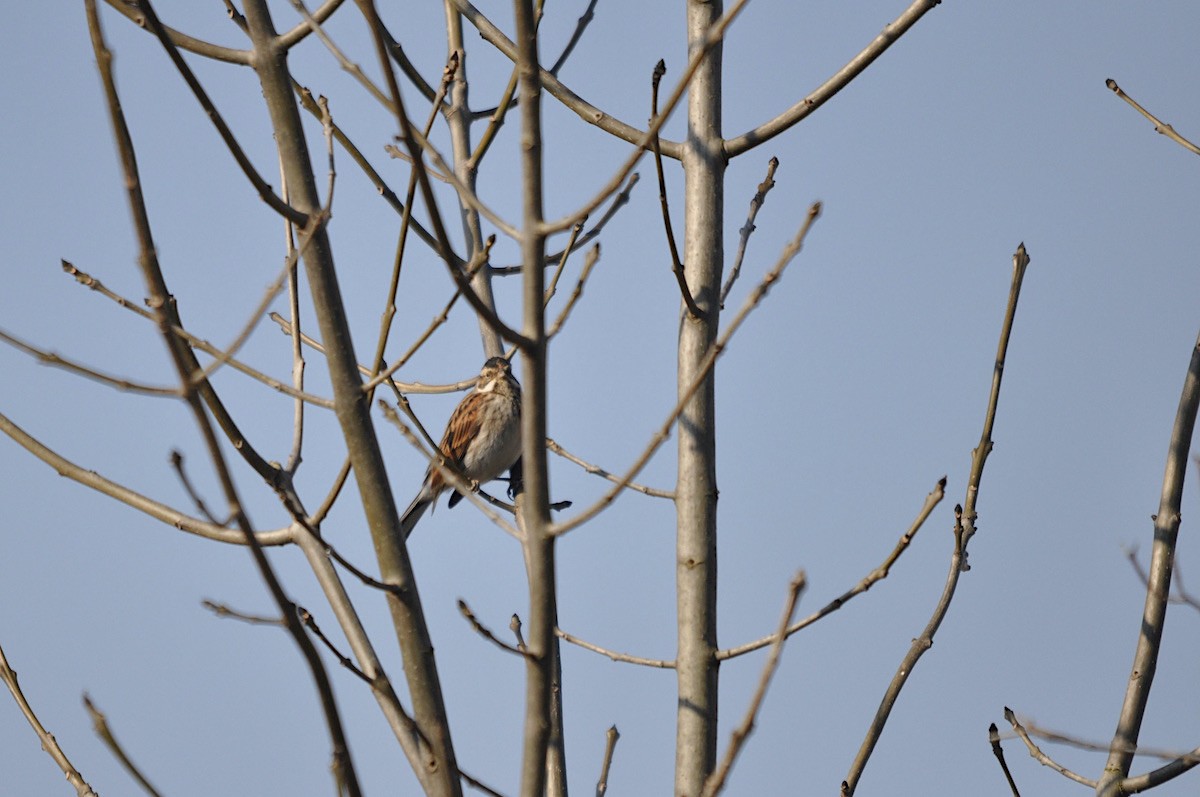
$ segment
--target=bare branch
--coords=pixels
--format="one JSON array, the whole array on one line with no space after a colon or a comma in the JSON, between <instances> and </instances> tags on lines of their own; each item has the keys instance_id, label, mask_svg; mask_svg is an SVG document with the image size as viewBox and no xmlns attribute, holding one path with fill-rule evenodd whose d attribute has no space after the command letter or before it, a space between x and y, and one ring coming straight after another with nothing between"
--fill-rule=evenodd
<instances>
[{"instance_id":1,"label":"bare branch","mask_svg":"<svg viewBox=\"0 0 1200 797\"><path fill-rule=\"evenodd\" d=\"M546 333L547 338L553 338L558 334L570 313L582 294L584 285L599 257L600 251L600 246L597 242L585 257L583 267L570 296L549 328Z\"/></svg>"},{"instance_id":2,"label":"bare branch","mask_svg":"<svg viewBox=\"0 0 1200 797\"><path fill-rule=\"evenodd\" d=\"M59 474L108 496L180 530L215 541L230 544L246 544L242 531L227 528L189 516L165 504L158 502L106 478L91 470L81 467L48 448L0 413L0 430L36 457L50 466ZM258 543L264 547L286 544L292 539L288 528L257 532Z\"/></svg>"},{"instance_id":3,"label":"bare branch","mask_svg":"<svg viewBox=\"0 0 1200 797\"><path fill-rule=\"evenodd\" d=\"M989 740L994 756L996 757L1010 787L1013 797L1020 797L1019 791L1012 776L1011 772L1006 762L1004 752L1001 744L999 732L995 723L991 723L989 727Z\"/></svg>"},{"instance_id":4,"label":"bare branch","mask_svg":"<svg viewBox=\"0 0 1200 797\"><path fill-rule=\"evenodd\" d=\"M539 75L543 88L586 122L629 142L643 147L646 139L646 133L615 118L589 103L571 90L549 71L541 69ZM468 0L451 0L456 8L479 32L483 39L491 44L512 61L516 62L516 45ZM678 159L682 146L679 142L662 141L663 154Z\"/></svg>"},{"instance_id":5,"label":"bare branch","mask_svg":"<svg viewBox=\"0 0 1200 797\"><path fill-rule=\"evenodd\" d=\"M742 722L733 732L730 743L719 766L707 779L702 793L703 797L714 797L722 791L734 762L746 740L753 731L756 718L766 694L767 689L778 666L798 600L806 585L805 573L801 570L792 578L784 611L773 640L772 648L763 666L759 681Z\"/></svg>"},{"instance_id":6,"label":"bare branch","mask_svg":"<svg viewBox=\"0 0 1200 797\"><path fill-rule=\"evenodd\" d=\"M775 265L764 277L747 299L725 331L710 347L704 358L704 364L697 374L690 388L681 391L675 406L643 452L612 489L591 506L573 518L554 525L552 534L563 535L589 520L610 504L641 470L669 435L671 429L692 396L701 386L715 362L746 318L768 293L770 288L781 276L785 268L800 251L809 230L820 214L821 207L819 201L811 206L796 236L784 249Z\"/></svg>"},{"instance_id":7,"label":"bare branch","mask_svg":"<svg viewBox=\"0 0 1200 797\"><path fill-rule=\"evenodd\" d=\"M1094 789L1097 785L1097 782L1077 774L1054 761L1039 748L1033 741L1026 730L1018 720L1010 708L1005 707L1004 712L1006 720L1013 726L1014 731L1025 744L1031 756L1040 763L1057 771L1061 774L1076 782Z\"/></svg>"},{"instance_id":8,"label":"bare branch","mask_svg":"<svg viewBox=\"0 0 1200 797\"><path fill-rule=\"evenodd\" d=\"M456 602L460 613L468 622L476 632L502 650L525 658L530 655L528 651L509 644L501 640L478 620L476 616L465 601L460 598Z\"/></svg>"},{"instance_id":9,"label":"bare branch","mask_svg":"<svg viewBox=\"0 0 1200 797\"><path fill-rule=\"evenodd\" d=\"M884 28L882 32L847 64L806 97L775 118L743 134L725 141L725 155L731 159L785 131L806 117L835 95L860 74L892 45L926 13L939 4L942 0L916 0L898 17Z\"/></svg>"},{"instance_id":10,"label":"bare branch","mask_svg":"<svg viewBox=\"0 0 1200 797\"><path fill-rule=\"evenodd\" d=\"M619 662L662 669L672 669L676 666L673 660L652 659L619 652L595 645L567 632L560 628L555 628L555 635L572 644L607 657L615 662Z\"/></svg>"},{"instance_id":11,"label":"bare branch","mask_svg":"<svg viewBox=\"0 0 1200 797\"><path fill-rule=\"evenodd\" d=\"M1140 623L1130 678L1102 779L1097 791L1098 797L1114 797L1121 792L1123 780L1128 776L1157 667L1167 606L1170 598L1172 570L1180 522L1181 502L1190 447L1200 401L1200 337L1193 347L1170 439L1158 511L1154 517L1154 533L1143 616Z\"/></svg>"},{"instance_id":12,"label":"bare branch","mask_svg":"<svg viewBox=\"0 0 1200 797\"><path fill-rule=\"evenodd\" d=\"M152 797L160 797L160 793L156 790L129 757L113 734L107 722L106 716L94 705L89 696L85 693L83 697L83 703L92 720L94 729L97 735L127 771L148 795Z\"/></svg>"},{"instance_id":13,"label":"bare branch","mask_svg":"<svg viewBox=\"0 0 1200 797\"><path fill-rule=\"evenodd\" d=\"M756 228L754 222L758 212L764 203L767 193L775 186L774 175L779 163L778 158L772 157L769 161L766 175L763 181L758 185L757 190L750 203L750 207L746 222L739 231L739 245L732 268L720 294L720 308L724 309L725 302L731 290L739 275L750 236Z\"/></svg>"},{"instance_id":14,"label":"bare branch","mask_svg":"<svg viewBox=\"0 0 1200 797\"><path fill-rule=\"evenodd\" d=\"M896 700L919 660L932 645L935 636L950 607L960 575L969 569L967 562L967 546L975 531L975 507L984 466L993 445L991 435L994 424L1007 349L1023 279L1030 260L1022 242L1013 257L1013 272L1006 312L1000 335L989 399L980 441L974 450L964 507L956 505L955 542L948 574L939 600L926 626L919 637L914 639L887 688L866 735L843 783L842 792L846 797L853 794L864 769L885 727Z\"/></svg>"},{"instance_id":15,"label":"bare branch","mask_svg":"<svg viewBox=\"0 0 1200 797\"><path fill-rule=\"evenodd\" d=\"M568 451L551 438L546 438L546 445L548 450L583 468L588 473L599 476L613 482L619 482L621 478L600 467L588 462ZM653 488L630 481L626 484L626 488L634 490L650 496L669 499L673 499L674 493L670 491Z\"/></svg>"},{"instance_id":16,"label":"bare branch","mask_svg":"<svg viewBox=\"0 0 1200 797\"><path fill-rule=\"evenodd\" d=\"M42 749L51 757L64 774L68 782L76 791L78 797L98 797L94 791L70 761L53 735L45 729L31 707L19 685L17 672L11 668L2 648L0 646L0 681L3 681L40 741Z\"/></svg>"},{"instance_id":17,"label":"bare branch","mask_svg":"<svg viewBox=\"0 0 1200 797\"><path fill-rule=\"evenodd\" d=\"M927 496L921 509L909 528L900 538L892 551L880 566L869 573L853 587L839 596L811 615L796 622L787 629L787 637L793 634L841 608L854 597L867 591L877 582L887 577L891 568L908 547L933 510L941 501L945 495L946 480L944 476ZM745 644L719 651L715 654L718 661L736 657L764 647L773 642L773 634Z\"/></svg>"},{"instance_id":18,"label":"bare branch","mask_svg":"<svg viewBox=\"0 0 1200 797\"><path fill-rule=\"evenodd\" d=\"M251 53L247 50L226 47L195 38L169 27L163 25L163 29L176 46L210 59L245 66L250 64ZM109 6L125 16L141 28L148 28L148 23L146 17L136 0L104 0Z\"/></svg>"},{"instance_id":19,"label":"bare branch","mask_svg":"<svg viewBox=\"0 0 1200 797\"><path fill-rule=\"evenodd\" d=\"M1118 96L1129 104L1155 126L1155 131L1166 136L1194 154L1200 155L1200 147L1193 143L1176 132L1171 125L1161 121L1124 92L1114 80L1110 78L1106 80L1106 86Z\"/></svg>"},{"instance_id":20,"label":"bare branch","mask_svg":"<svg viewBox=\"0 0 1200 797\"><path fill-rule=\"evenodd\" d=\"M611 725L605 735L606 739L605 750L602 761L601 772L596 787L596 797L604 797L607 790L608 777L616 745L620 735L615 725Z\"/></svg>"},{"instance_id":21,"label":"bare branch","mask_svg":"<svg viewBox=\"0 0 1200 797\"><path fill-rule=\"evenodd\" d=\"M56 353L42 350L0 329L0 340L38 360L42 364L60 368L99 383L124 391L150 396L178 398L181 394L179 389L171 387L151 385L112 376L93 368L65 358Z\"/></svg>"},{"instance_id":22,"label":"bare branch","mask_svg":"<svg viewBox=\"0 0 1200 797\"><path fill-rule=\"evenodd\" d=\"M306 214L289 205L276 195L271 187L259 174L190 68L183 59L176 46L159 20L149 0L136 0L144 15L146 26L157 37L175 66L214 125L235 160L264 202L281 215L303 227L308 221Z\"/></svg>"},{"instance_id":23,"label":"bare branch","mask_svg":"<svg viewBox=\"0 0 1200 797\"><path fill-rule=\"evenodd\" d=\"M699 318L702 314L688 286L680 258L671 220L662 159L659 134L655 131L651 141L651 148L654 156L663 221L673 272L686 308L692 318ZM658 115L658 94L660 82L666 71L665 60L659 59L652 73L651 120Z\"/></svg>"}]
</instances>

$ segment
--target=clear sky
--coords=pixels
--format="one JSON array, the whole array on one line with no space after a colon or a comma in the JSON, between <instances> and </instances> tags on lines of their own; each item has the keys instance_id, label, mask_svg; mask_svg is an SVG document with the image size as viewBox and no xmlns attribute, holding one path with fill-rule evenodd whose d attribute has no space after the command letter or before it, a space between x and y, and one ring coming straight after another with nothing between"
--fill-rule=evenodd
<instances>
[{"instance_id":1,"label":"clear sky","mask_svg":"<svg viewBox=\"0 0 1200 797\"><path fill-rule=\"evenodd\" d=\"M792 573L806 569L805 615L849 588L883 560L942 474L948 495L886 581L791 641L728 794L836 794L889 679L936 603L949 563L953 505L963 499L971 449L978 443L1015 248L1023 240L1032 258L1013 334L970 562L945 625L911 677L860 785L859 795L1009 794L986 737L1006 706L1046 727L1105 744L1116 726L1145 595L1124 551L1148 553L1170 430L1198 327L1200 163L1104 88L1109 77L1185 136L1200 139L1194 84L1200 7L1193 3L1024 2L944 2L835 99L797 127L734 161L728 170L725 233L729 263L752 195L772 155L781 161L725 319L771 266L814 199L825 205L806 248L735 338L719 366L720 645L733 646L774 629ZM59 476L7 439L0 439L0 641L40 717L101 795L138 793L92 733L79 696L89 692L131 754L165 795L331 794L327 744L305 665L283 632L213 617L202 598L265 614L272 607L246 550L189 537ZM6 248L0 327L41 347L140 382L171 384L171 368L152 326L61 275L64 257L128 298L141 299L135 249L81 3L28 3L6 20L0 87L0 237ZM188 327L220 346L234 338L282 264L282 223L252 192L157 43L118 14L102 8L163 265ZM572 452L615 472L632 462L673 404L678 291L671 275L651 163L640 164L641 184L602 237L603 254L551 356L550 435ZM480 639L456 613L459 596L498 634L527 606L520 548L468 505L427 517L409 543L437 652L461 766L506 794L517 791L523 685L519 662ZM167 458L177 448L210 501L217 495L187 409L178 401L119 393L0 346L0 412L67 458L161 501L191 508ZM674 657L674 516L669 502L633 493L559 544L561 626L597 644L648 657ZM762 123L822 83L904 9L904 2L754 2L733 27L725 51L724 131L731 137ZM575 793L592 792L609 724L620 731L609 794L669 794L673 767L675 677L564 649L568 760ZM652 65L664 57L670 83L684 67L683 4L605 1L561 76L579 95L630 124L645 125ZM374 347L398 219L340 151L331 235L361 359ZM1160 750L1197 746L1200 613L1175 605L1141 740ZM594 194L630 150L546 99L547 216L560 217ZM292 60L298 80L330 98L334 116L399 192L408 172L383 152L396 127L313 39ZM368 793L413 793L413 777L365 688L327 657L350 728L352 751ZM260 92L250 70L188 57L261 172L279 182ZM0 695L0 795L69 795L70 790L7 695ZM225 370L216 382L258 450L285 459L291 442L291 400ZM407 258L391 355L409 346L453 291L444 267L417 242ZM475 321L463 304L401 377L441 383L473 376L483 358ZM393 30L431 82L446 55L439 3L384 4ZM318 504L344 455L332 415L311 409L299 486L310 506ZM480 192L508 220L518 218L517 141L510 126L482 167ZM216 42L245 46L220 3L160 3L165 22ZM761 652L722 666L722 743L741 717L763 661ZM489 107L509 77L507 63L468 29L472 106ZM323 528L346 555L373 571L372 549L351 489ZM425 464L395 431L377 418L400 505L416 492ZM1023 794L1080 794L1083 789L1030 759L1014 739L1005 746ZM340 639L299 552L271 553L291 593ZM264 321L242 356L282 380L290 374L289 342ZM396 683L402 671L382 598L356 586L356 600ZM552 497L586 507L606 484L552 457ZM586 3L548 2L542 54L556 57ZM370 75L378 72L352 3L329 29ZM258 528L277 528L285 516L240 462L235 472ZM1185 494L1178 571L1200 585L1192 476ZM1091 778L1101 773L1103 754L1045 745L1058 760ZM668 490L674 485L673 439L638 480ZM432 430L441 429L455 398L416 396L413 404ZM512 278L496 287L502 315L518 319L520 286ZM669 161L672 207L682 236L682 177ZM1199 775L1191 772L1156 793L1196 794ZM485 2L479 8L511 32L509 4ZM317 356L309 357L310 389L328 395ZM518 248L500 240L492 262L515 263ZM296 21L289 3L274 2L281 28ZM583 259L569 264L560 303ZM407 89L415 117L427 111Z\"/></svg>"}]
</instances>

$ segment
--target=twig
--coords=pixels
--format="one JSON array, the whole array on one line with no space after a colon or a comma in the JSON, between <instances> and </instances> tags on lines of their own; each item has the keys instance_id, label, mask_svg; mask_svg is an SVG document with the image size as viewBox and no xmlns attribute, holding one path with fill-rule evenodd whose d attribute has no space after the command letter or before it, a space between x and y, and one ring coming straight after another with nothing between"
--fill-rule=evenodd
<instances>
[{"instance_id":1,"label":"twig","mask_svg":"<svg viewBox=\"0 0 1200 797\"><path fill-rule=\"evenodd\" d=\"M530 655L527 650L512 645L501 640L478 620L476 616L465 601L461 598L456 601L460 613L465 618L475 631L504 651L524 658Z\"/></svg>"},{"instance_id":2,"label":"twig","mask_svg":"<svg viewBox=\"0 0 1200 797\"><path fill-rule=\"evenodd\" d=\"M1124 791L1123 782L1127 777L1133 760L1132 749L1136 747L1157 666L1171 585L1172 572L1181 517L1181 502L1190 448L1200 403L1200 336L1193 347L1170 437L1158 509L1154 517L1154 530L1143 615L1140 621L1130 676L1110 750L1096 797L1115 797Z\"/></svg>"},{"instance_id":3,"label":"twig","mask_svg":"<svg viewBox=\"0 0 1200 797\"><path fill-rule=\"evenodd\" d=\"M696 304L686 280L684 268L679 255L670 215L659 134L656 130L651 140L651 147L655 163L663 221L672 267L681 295L691 318L698 318L702 317L702 312ZM652 74L651 121L658 115L658 94L660 82L666 71L665 61L661 59L657 62Z\"/></svg>"},{"instance_id":4,"label":"twig","mask_svg":"<svg viewBox=\"0 0 1200 797\"><path fill-rule=\"evenodd\" d=\"M1200 599L1185 589L1182 576L1182 568L1176 560L1172 593L1168 598L1169 603L1187 605L1200 612ZM1126 556L1143 586L1148 588L1149 584L1148 575L1138 559L1138 548L1134 546L1126 550Z\"/></svg>"},{"instance_id":5,"label":"twig","mask_svg":"<svg viewBox=\"0 0 1200 797\"><path fill-rule=\"evenodd\" d=\"M361 670L350 658L343 654L321 630L312 614L304 607L297 605L295 609L301 621L325 646L337 659L341 665L369 685L374 686L374 680Z\"/></svg>"},{"instance_id":6,"label":"twig","mask_svg":"<svg viewBox=\"0 0 1200 797\"><path fill-rule=\"evenodd\" d=\"M984 465L993 445L991 434L994 425L1004 365L1022 282L1030 260L1022 242L1013 257L1013 272L1005 318L1001 330L986 414L980 441L974 450L964 506L955 506L955 542L948 573L941 596L920 636L914 639L887 688L842 787L842 793L847 797L853 794L864 769L882 733L897 699L919 660L932 645L935 636L950 607L961 574L969 569L967 562L967 546L975 531L975 507Z\"/></svg>"},{"instance_id":7,"label":"twig","mask_svg":"<svg viewBox=\"0 0 1200 797\"><path fill-rule=\"evenodd\" d=\"M787 636L787 630L791 622L798 600L806 585L805 573L801 570L792 578L784 611L774 638L771 650L763 666L759 681L741 724L732 733L730 743L718 768L707 778L702 793L703 797L714 797L722 791L733 765L745 742L754 729L755 721L772 678L777 669Z\"/></svg>"},{"instance_id":8,"label":"twig","mask_svg":"<svg viewBox=\"0 0 1200 797\"><path fill-rule=\"evenodd\" d=\"M669 436L670 430L694 394L703 385L708 373L748 315L763 299L791 261L800 251L810 228L820 214L821 206L817 201L810 208L794 239L785 247L775 265L763 278L756 288L748 297L723 334L711 345L691 386L680 394L675 406L643 452L610 491L590 507L571 519L554 525L551 532L556 535L564 534L586 522L608 506L625 487L640 471Z\"/></svg>"},{"instance_id":9,"label":"twig","mask_svg":"<svg viewBox=\"0 0 1200 797\"><path fill-rule=\"evenodd\" d=\"M273 189L259 174L192 71L180 54L177 47L160 22L149 0L138 0L137 4L144 15L147 27L159 40L170 59L191 90L233 157L260 197L274 210L300 226L305 226L309 222L305 214L286 203L274 193Z\"/></svg>"},{"instance_id":10,"label":"twig","mask_svg":"<svg viewBox=\"0 0 1200 797\"><path fill-rule=\"evenodd\" d=\"M750 206L746 222L739 231L739 245L732 268L720 295L720 308L723 310L727 298L740 273L741 268L750 236L756 228L754 222L758 213L765 201L766 195L775 185L774 175L779 163L777 157L772 157L769 161L766 175L764 179L758 186L755 194L750 201Z\"/></svg>"},{"instance_id":11,"label":"twig","mask_svg":"<svg viewBox=\"0 0 1200 797\"><path fill-rule=\"evenodd\" d=\"M261 372L234 358L227 358L226 363L231 367L279 392L326 409L333 409L333 403L329 399L295 389ZM64 272L73 277L79 283L116 303L120 306L152 322L155 320L152 314L132 301L114 292L93 276L79 269L68 261L62 260L61 265ZM194 348L215 357L221 356L221 350L209 342L191 333L179 326L172 326L171 331L185 340Z\"/></svg>"},{"instance_id":12,"label":"twig","mask_svg":"<svg viewBox=\"0 0 1200 797\"><path fill-rule=\"evenodd\" d=\"M45 729L31 707L19 685L17 672L11 668L2 648L0 646L0 681L4 682L21 711L39 739L41 746L63 772L68 782L76 791L78 797L98 797L94 791L70 761L53 735Z\"/></svg>"},{"instance_id":13,"label":"twig","mask_svg":"<svg viewBox=\"0 0 1200 797\"><path fill-rule=\"evenodd\" d=\"M598 0L591 0L583 13L577 20L576 26L571 36L559 56L548 70L550 74L557 76L580 40L586 28L594 18L594 10Z\"/></svg>"},{"instance_id":14,"label":"twig","mask_svg":"<svg viewBox=\"0 0 1200 797\"><path fill-rule=\"evenodd\" d=\"M89 696L85 693L83 697L83 703L93 722L94 731L118 761L137 782L145 792L153 797L160 797L159 793L150 783L128 756L113 734L105 716L93 703Z\"/></svg>"},{"instance_id":15,"label":"twig","mask_svg":"<svg viewBox=\"0 0 1200 797\"><path fill-rule=\"evenodd\" d=\"M614 723L606 732L605 736L606 740L600 775L596 786L595 797L604 797L607 790L609 773L617 742L620 736L618 729Z\"/></svg>"},{"instance_id":16,"label":"twig","mask_svg":"<svg viewBox=\"0 0 1200 797\"><path fill-rule=\"evenodd\" d=\"M1040 763L1051 768L1072 780L1093 789L1097 788L1097 782L1079 775L1054 761L1040 749L1032 739L1027 731L1017 719L1015 713L1009 708L1005 706L1004 713L1005 719L1011 724L1015 733L1025 744L1031 756Z\"/></svg>"},{"instance_id":17,"label":"twig","mask_svg":"<svg viewBox=\"0 0 1200 797\"><path fill-rule=\"evenodd\" d=\"M100 371L65 358L56 353L40 349L0 329L0 340L17 349L33 357L42 364L60 368L91 380L120 390L144 395L160 397L180 397L179 388L145 384L106 374Z\"/></svg>"},{"instance_id":18,"label":"twig","mask_svg":"<svg viewBox=\"0 0 1200 797\"><path fill-rule=\"evenodd\" d=\"M989 740L994 756L996 757L1010 787L1013 797L1020 797L1019 791L1005 759L998 729L995 723L989 724Z\"/></svg>"},{"instance_id":19,"label":"twig","mask_svg":"<svg viewBox=\"0 0 1200 797\"><path fill-rule=\"evenodd\" d=\"M556 293L557 285L564 270L570 254L574 251L576 242L587 220L585 218L573 226L567 243L563 249L554 272L544 293L543 304L543 309L547 308L550 301Z\"/></svg>"},{"instance_id":20,"label":"twig","mask_svg":"<svg viewBox=\"0 0 1200 797\"><path fill-rule=\"evenodd\" d=\"M227 605L203 598L201 605L218 617L235 619L251 625L267 625L281 627L285 625L284 621L278 616L255 615L233 609Z\"/></svg>"},{"instance_id":21,"label":"twig","mask_svg":"<svg viewBox=\"0 0 1200 797\"><path fill-rule=\"evenodd\" d=\"M619 482L620 478L601 467L588 462L566 450L554 440L546 437L546 446L548 450L583 468L587 473L599 476L613 482ZM675 498L673 491L664 490L643 485L631 481L626 484L626 488L634 490L650 496L671 499Z\"/></svg>"},{"instance_id":22,"label":"twig","mask_svg":"<svg viewBox=\"0 0 1200 797\"><path fill-rule=\"evenodd\" d=\"M806 117L834 96L859 75L929 11L939 4L941 0L916 0L894 20L886 26L878 36L844 66L808 95L775 118L725 142L725 155L730 159L780 134Z\"/></svg>"},{"instance_id":23,"label":"twig","mask_svg":"<svg viewBox=\"0 0 1200 797\"><path fill-rule=\"evenodd\" d=\"M290 0L291 4L302 17L304 23L320 40L337 61L340 67L349 74L374 98L381 104L391 110L390 103L384 92L368 78L357 63L351 61L328 35L323 28L310 13L302 0Z\"/></svg>"},{"instance_id":24,"label":"twig","mask_svg":"<svg viewBox=\"0 0 1200 797\"><path fill-rule=\"evenodd\" d=\"M800 620L788 627L786 634L790 636L843 607L848 602L858 595L867 591L877 582L887 577L891 568L908 547L933 510L944 497L947 478L943 477L927 496L921 509L909 528L900 538L887 558L853 587L839 596L811 615ZM774 635L768 635L757 640L734 647L718 651L715 655L718 660L730 659L761 648L773 643Z\"/></svg>"},{"instance_id":25,"label":"twig","mask_svg":"<svg viewBox=\"0 0 1200 797\"><path fill-rule=\"evenodd\" d=\"M203 499L187 475L184 465L184 458L181 452L173 449L170 456L170 462L186 492L198 511L213 525L228 528L230 520L220 521L210 511Z\"/></svg>"},{"instance_id":26,"label":"twig","mask_svg":"<svg viewBox=\"0 0 1200 797\"><path fill-rule=\"evenodd\" d=\"M560 628L555 628L555 634L565 641L596 653L606 656L613 661L663 669L672 669L676 666L673 660L652 659L623 653L604 648L584 640L567 632Z\"/></svg>"},{"instance_id":27,"label":"twig","mask_svg":"<svg viewBox=\"0 0 1200 797\"><path fill-rule=\"evenodd\" d=\"M584 285L599 257L600 251L600 246L597 242L585 257L583 267L570 296L545 334L548 339L553 338L561 329L570 313L582 294Z\"/></svg>"},{"instance_id":28,"label":"twig","mask_svg":"<svg viewBox=\"0 0 1200 797\"><path fill-rule=\"evenodd\" d=\"M1171 125L1161 121L1123 91L1114 79L1108 78L1105 85L1118 96L1129 104L1155 126L1155 131L1168 137L1194 154L1200 155L1200 148L1196 145L1176 132Z\"/></svg>"},{"instance_id":29,"label":"twig","mask_svg":"<svg viewBox=\"0 0 1200 797\"><path fill-rule=\"evenodd\" d=\"M187 515L163 503L156 501L108 479L93 470L82 467L47 447L5 416L0 413L0 430L33 455L54 469L58 474L115 499L174 528L208 539L229 544L246 544L242 531L227 528ZM291 541L290 531L286 528L257 532L258 543L264 547L283 545Z\"/></svg>"},{"instance_id":30,"label":"twig","mask_svg":"<svg viewBox=\"0 0 1200 797\"><path fill-rule=\"evenodd\" d=\"M633 188L640 180L640 173L634 172L629 178L621 192L615 196L603 215L587 232L573 241L569 249L565 249L546 256L547 266L561 261L565 253L576 251L589 243L601 234L603 229L621 207L628 203ZM492 266L489 271L495 276L505 276L521 274L523 269L522 265ZM583 216L577 224L586 222L589 216Z\"/></svg>"}]
</instances>

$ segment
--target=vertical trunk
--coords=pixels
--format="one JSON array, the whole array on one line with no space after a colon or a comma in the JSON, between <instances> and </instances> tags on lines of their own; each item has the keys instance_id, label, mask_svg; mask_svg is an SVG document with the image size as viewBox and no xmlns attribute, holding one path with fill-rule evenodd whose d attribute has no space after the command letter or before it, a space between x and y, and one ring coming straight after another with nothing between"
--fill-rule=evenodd
<instances>
[{"instance_id":1,"label":"vertical trunk","mask_svg":"<svg viewBox=\"0 0 1200 797\"><path fill-rule=\"evenodd\" d=\"M678 422L677 541L678 702L675 794L698 796L716 758L718 663L714 656L717 642L716 619L717 560L716 535L715 394L713 373L689 401ZM715 45L697 71L688 92L688 132L682 159L685 176L685 233L684 264L687 284L702 314L696 319L683 308L679 334L677 377L680 394L693 383L718 329L718 297L723 264L723 180L725 165L721 135L721 44ZM688 0L687 15L689 54L699 46L710 26L722 15L721 1Z\"/></svg>"},{"instance_id":2,"label":"vertical trunk","mask_svg":"<svg viewBox=\"0 0 1200 797\"><path fill-rule=\"evenodd\" d=\"M448 0L445 4L449 52L459 54L458 67L448 94L450 109L446 116L451 139L454 166L456 175L470 191L474 191L477 183L477 172L475 164L471 163L471 144L468 100L467 55L463 40L462 17ZM459 211L468 248L466 258L469 262L484 247L479 212L459 198ZM500 336L481 315L479 322L486 358L504 354ZM490 275L484 268L472 280L472 288L489 307L495 307Z\"/></svg>"},{"instance_id":3,"label":"vertical trunk","mask_svg":"<svg viewBox=\"0 0 1200 797\"><path fill-rule=\"evenodd\" d=\"M422 729L428 748L424 774L433 784L432 795L460 795L461 791L433 650L407 552L398 533L398 515L364 393L338 283L330 243L323 227L319 229L305 250L304 263L320 332L326 345L326 357L338 421L342 429L384 581L400 586L400 595L389 594L388 601L402 654L416 724ZM277 45L275 30L265 0L246 0L245 13L255 52L254 63L267 105L293 205L307 214L320 207L309 155L286 64L286 52Z\"/></svg>"},{"instance_id":4,"label":"vertical trunk","mask_svg":"<svg viewBox=\"0 0 1200 797\"><path fill-rule=\"evenodd\" d=\"M533 0L514 0L517 59L520 91L523 204L522 239L524 319L523 334L532 344L523 348L523 392L522 425L524 491L517 503L528 573L530 630L527 640L524 740L520 793L524 797L544 797L549 780L555 791L566 786L562 773L550 767L549 749L553 738L556 653L556 586L554 538L550 534L548 473L545 453L547 349L543 308L545 241L543 228L541 91ZM561 762L561 746L555 760Z\"/></svg>"}]
</instances>

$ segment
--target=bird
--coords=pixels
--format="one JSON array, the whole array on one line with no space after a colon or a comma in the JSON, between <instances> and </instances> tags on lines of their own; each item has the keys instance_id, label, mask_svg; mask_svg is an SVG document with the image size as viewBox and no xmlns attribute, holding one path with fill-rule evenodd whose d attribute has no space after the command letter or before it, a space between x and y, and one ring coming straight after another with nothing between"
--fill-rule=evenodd
<instances>
[{"instance_id":1,"label":"bird","mask_svg":"<svg viewBox=\"0 0 1200 797\"><path fill-rule=\"evenodd\" d=\"M521 454L521 387L512 373L509 361L503 357L492 357L484 363L473 389L460 402L451 414L438 449L449 466L456 469L464 479L479 484L493 480L516 464ZM401 518L400 527L405 539L411 534L417 523L445 490L454 488L435 464L431 464L426 472L421 488ZM455 489L448 502L451 508L464 497Z\"/></svg>"}]
</instances>

